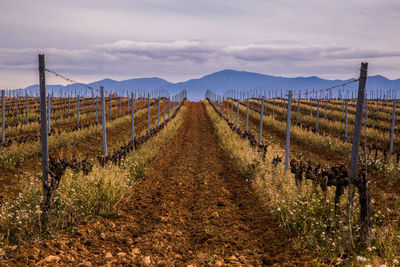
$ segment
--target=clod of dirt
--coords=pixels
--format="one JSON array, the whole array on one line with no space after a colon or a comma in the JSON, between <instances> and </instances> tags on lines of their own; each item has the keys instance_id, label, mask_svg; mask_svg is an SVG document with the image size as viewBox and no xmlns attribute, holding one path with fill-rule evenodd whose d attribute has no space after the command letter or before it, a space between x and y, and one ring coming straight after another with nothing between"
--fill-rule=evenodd
<instances>
[{"instance_id":1,"label":"clod of dirt","mask_svg":"<svg viewBox=\"0 0 400 267\"><path fill-rule=\"evenodd\" d=\"M223 266L224 263L220 260L218 260L215 262L215 266Z\"/></svg>"},{"instance_id":2,"label":"clod of dirt","mask_svg":"<svg viewBox=\"0 0 400 267\"><path fill-rule=\"evenodd\" d=\"M212 217L215 218L219 218L219 213L216 211L212 213Z\"/></svg>"},{"instance_id":3,"label":"clod of dirt","mask_svg":"<svg viewBox=\"0 0 400 267\"><path fill-rule=\"evenodd\" d=\"M106 252L105 255L105 260L109 261L109 260L113 259L113 256L111 252Z\"/></svg>"},{"instance_id":4,"label":"clod of dirt","mask_svg":"<svg viewBox=\"0 0 400 267\"><path fill-rule=\"evenodd\" d=\"M49 256L48 256L42 260L37 263L37 265L40 265L46 263L57 263L59 262L61 258L59 256L51 255Z\"/></svg>"},{"instance_id":5,"label":"clod of dirt","mask_svg":"<svg viewBox=\"0 0 400 267\"><path fill-rule=\"evenodd\" d=\"M125 256L128 255L124 252L121 252L117 253L117 256L121 258L127 257Z\"/></svg>"},{"instance_id":6,"label":"clod of dirt","mask_svg":"<svg viewBox=\"0 0 400 267\"><path fill-rule=\"evenodd\" d=\"M79 267L91 267L94 265L90 262L88 261L84 261L77 266Z\"/></svg>"},{"instance_id":7,"label":"clod of dirt","mask_svg":"<svg viewBox=\"0 0 400 267\"><path fill-rule=\"evenodd\" d=\"M149 265L151 264L151 260L150 256L146 256L146 258L145 256L143 260L144 264Z\"/></svg>"}]
</instances>

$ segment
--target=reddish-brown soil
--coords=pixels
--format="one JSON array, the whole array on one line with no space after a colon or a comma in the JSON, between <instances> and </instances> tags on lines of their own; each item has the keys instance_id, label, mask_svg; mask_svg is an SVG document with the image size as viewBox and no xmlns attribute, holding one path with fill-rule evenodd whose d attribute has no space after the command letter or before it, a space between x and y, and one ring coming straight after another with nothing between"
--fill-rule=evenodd
<instances>
[{"instance_id":1,"label":"reddish-brown soil","mask_svg":"<svg viewBox=\"0 0 400 267\"><path fill-rule=\"evenodd\" d=\"M202 103L189 103L183 123L175 137L161 151L149 166L148 177L135 185L131 196L120 205L121 217L116 219L96 218L78 227L75 234L66 234L55 240L42 241L36 244L25 244L6 251L2 264L29 264L44 263L47 256L57 256L52 260L48 257L46 265L73 265L90 266L89 262L95 265L140 265L148 263L160 266L215 265L277 265L296 266L305 264L313 259L310 253L293 243L287 233L280 229L272 218L266 214L262 204L253 192L248 182L239 176L239 171L228 155L219 145L219 139Z\"/></svg>"}]
</instances>

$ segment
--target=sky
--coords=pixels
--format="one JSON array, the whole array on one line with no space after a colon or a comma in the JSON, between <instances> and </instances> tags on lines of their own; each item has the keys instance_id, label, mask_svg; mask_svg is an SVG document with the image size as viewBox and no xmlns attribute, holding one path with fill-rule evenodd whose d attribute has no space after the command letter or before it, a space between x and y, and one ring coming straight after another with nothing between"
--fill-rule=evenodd
<instances>
[{"instance_id":1,"label":"sky","mask_svg":"<svg viewBox=\"0 0 400 267\"><path fill-rule=\"evenodd\" d=\"M87 83L105 78L120 80L141 77L160 77L172 82L177 82L200 77L224 69L242 70L287 77L314 76L330 79L345 79L358 76L361 61L369 61L369 75L382 75L392 79L400 78L400 0L339 0L333 1L311 0L196 0L35 0L0 0L0 88L19 88L38 83L37 58L38 52L46 55L46 67L78 81ZM66 84L61 79L47 74L48 84Z\"/></svg>"}]
</instances>

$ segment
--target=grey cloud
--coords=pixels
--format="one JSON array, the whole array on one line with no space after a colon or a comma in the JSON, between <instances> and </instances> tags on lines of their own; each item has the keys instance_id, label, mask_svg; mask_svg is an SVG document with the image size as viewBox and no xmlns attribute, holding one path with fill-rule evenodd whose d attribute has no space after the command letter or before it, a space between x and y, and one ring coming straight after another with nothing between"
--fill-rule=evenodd
<instances>
[{"instance_id":1,"label":"grey cloud","mask_svg":"<svg viewBox=\"0 0 400 267\"><path fill-rule=\"evenodd\" d=\"M126 78L148 76L159 76L177 81L228 68L253 71L276 75L303 75L307 76L318 75L337 78L355 76L352 70L357 70L360 61L366 59L378 64L376 70L388 69L384 64L386 56L392 58L400 56L400 51L393 50L389 51L370 48L361 49L357 48L334 46L330 47L310 46L289 43L280 45L275 44L221 45L214 43L195 40L189 40L165 42L142 42L123 40L116 42L97 45L89 49L59 49L55 48L39 49L30 48L20 49L0 48L0 68L4 74L12 70L29 73L34 73L37 69L37 53L46 53L47 68L76 77L100 77Z\"/></svg>"}]
</instances>

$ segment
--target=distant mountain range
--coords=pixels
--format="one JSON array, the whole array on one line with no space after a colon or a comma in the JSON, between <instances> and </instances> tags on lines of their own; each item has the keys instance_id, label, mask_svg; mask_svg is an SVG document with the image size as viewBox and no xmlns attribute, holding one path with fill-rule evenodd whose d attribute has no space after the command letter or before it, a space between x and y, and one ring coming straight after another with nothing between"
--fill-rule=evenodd
<instances>
[{"instance_id":1,"label":"distant mountain range","mask_svg":"<svg viewBox=\"0 0 400 267\"><path fill-rule=\"evenodd\" d=\"M243 71L229 70L224 70L210 74L198 79L191 79L184 82L172 83L160 78L155 77L149 78L138 78L120 81L116 81L111 79L106 79L88 84L96 88L102 86L109 91L114 91L123 92L127 90L139 90L150 91L160 89L165 89L172 95L177 93L183 89L187 90L189 99L194 100L199 100L203 98L206 90L209 89L219 94L221 94L228 90L243 90L245 91L254 89L270 91L280 97L281 90L285 91L289 89L296 91L301 90L304 92L316 89L328 88L352 80L333 80L323 79L315 76L290 78L275 76ZM395 89L397 91L400 87L400 79L391 80L379 75L374 76L369 76L367 82L367 90L369 91ZM55 96L62 91L69 90L85 90L81 84L72 84L67 86L57 85L47 85L48 91L54 91ZM348 89L350 94L356 91L358 83L354 83L345 87L345 94ZM25 89L37 89L39 85L31 85ZM333 95L337 95L338 89L333 91Z\"/></svg>"}]
</instances>

